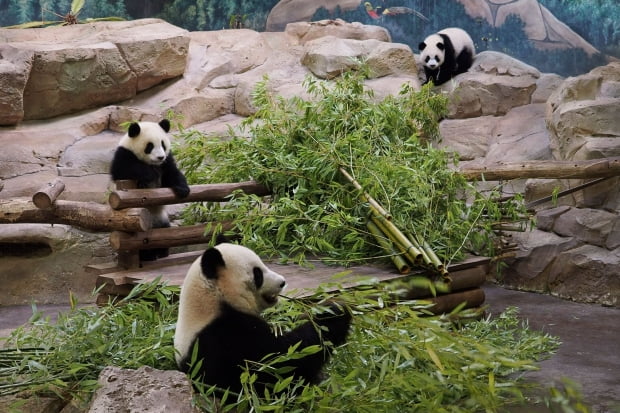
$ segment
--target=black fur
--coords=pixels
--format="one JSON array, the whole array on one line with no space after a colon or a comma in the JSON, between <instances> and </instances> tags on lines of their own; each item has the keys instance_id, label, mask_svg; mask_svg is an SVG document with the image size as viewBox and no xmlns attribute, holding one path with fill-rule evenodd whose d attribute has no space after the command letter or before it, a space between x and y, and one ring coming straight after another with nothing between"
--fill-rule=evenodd
<instances>
[{"instance_id":1,"label":"black fur","mask_svg":"<svg viewBox=\"0 0 620 413\"><path fill-rule=\"evenodd\" d=\"M220 315L197 335L198 354L202 357L202 365L198 374L204 384L237 392L241 391L240 375L247 362L259 362L271 354L285 354L291 346L300 343L299 349L314 345L321 345L321 351L305 357L287 361L285 365L293 369L291 373L298 378L302 378L309 383L319 383L322 368L329 358L333 347L345 343L351 320L350 311L335 303L329 303L329 310L315 317L310 321L283 335L277 336L273 333L268 323L262 318L241 312L222 302ZM259 394L263 394L264 387L277 381L276 377L267 373L259 373L257 381L254 385ZM189 352L180 363L180 369L188 373L191 353L196 342L193 342ZM328 346L325 341L332 342Z\"/></svg>"},{"instance_id":2,"label":"black fur","mask_svg":"<svg viewBox=\"0 0 620 413\"><path fill-rule=\"evenodd\" d=\"M186 198L189 194L190 190L186 180L183 174L178 168L172 153L169 154L163 164L159 166L151 165L145 163L139 160L134 153L127 149L119 146L116 150L111 165L110 172L112 180L131 180L136 181L138 188L161 187L170 187L176 195L181 198Z\"/></svg>"},{"instance_id":3,"label":"black fur","mask_svg":"<svg viewBox=\"0 0 620 413\"><path fill-rule=\"evenodd\" d=\"M437 86L446 82L456 75L466 72L473 64L473 56L472 51L467 48L463 49L457 56L450 38L446 34L439 33L443 40L444 54L444 63L435 69L431 69L424 66L426 78L425 84L431 81ZM419 46L420 51L424 50L426 45L423 41ZM437 48L442 48L441 44L437 44Z\"/></svg>"},{"instance_id":4,"label":"black fur","mask_svg":"<svg viewBox=\"0 0 620 413\"><path fill-rule=\"evenodd\" d=\"M216 279L220 270L225 267L225 263L221 254L219 250L215 248L209 248L202 254L201 261L201 268L202 272L206 277L208 279Z\"/></svg>"}]
</instances>

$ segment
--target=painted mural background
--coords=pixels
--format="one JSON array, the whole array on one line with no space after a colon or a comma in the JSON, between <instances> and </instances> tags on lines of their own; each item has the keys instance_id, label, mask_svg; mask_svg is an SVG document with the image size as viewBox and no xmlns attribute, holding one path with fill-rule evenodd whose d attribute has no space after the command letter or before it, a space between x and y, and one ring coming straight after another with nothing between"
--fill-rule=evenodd
<instances>
[{"instance_id":1,"label":"painted mural background","mask_svg":"<svg viewBox=\"0 0 620 413\"><path fill-rule=\"evenodd\" d=\"M216 30L239 27L245 27L260 31L280 31L288 22L304 20L308 21L339 18L350 22L354 21L386 27L391 33L393 41L407 44L417 53L417 45L427 35L445 27L458 26L468 31L474 40L478 51L491 50L503 52L532 65L544 72L553 72L565 76L576 75L620 57L620 2L616 0L375 0L371 1L349 0L326 0L320 1L294 0L87 0L78 17L81 22L89 18L117 16L127 19L158 17L189 30ZM38 20L60 20L71 8L71 0L0 0L0 27Z\"/></svg>"}]
</instances>

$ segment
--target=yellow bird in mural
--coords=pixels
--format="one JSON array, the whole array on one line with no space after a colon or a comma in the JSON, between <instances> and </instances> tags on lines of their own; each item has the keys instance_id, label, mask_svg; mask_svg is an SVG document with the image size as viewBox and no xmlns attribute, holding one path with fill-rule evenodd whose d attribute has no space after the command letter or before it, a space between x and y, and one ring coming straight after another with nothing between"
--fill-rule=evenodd
<instances>
[{"instance_id":1,"label":"yellow bird in mural","mask_svg":"<svg viewBox=\"0 0 620 413\"><path fill-rule=\"evenodd\" d=\"M376 20L381 18L384 16L389 16L405 14L413 14L425 21L429 21L430 20L416 10L406 7L398 6L386 8L379 6L375 7L369 2L365 2L364 4L367 14L372 18Z\"/></svg>"}]
</instances>

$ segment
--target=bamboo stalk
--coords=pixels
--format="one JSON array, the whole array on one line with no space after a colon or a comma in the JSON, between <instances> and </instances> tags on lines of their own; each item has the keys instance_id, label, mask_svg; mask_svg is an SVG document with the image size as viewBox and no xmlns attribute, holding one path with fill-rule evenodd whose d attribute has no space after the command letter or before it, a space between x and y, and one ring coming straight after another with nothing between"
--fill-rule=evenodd
<instances>
[{"instance_id":1,"label":"bamboo stalk","mask_svg":"<svg viewBox=\"0 0 620 413\"><path fill-rule=\"evenodd\" d=\"M430 265L431 265L431 260L427 253L419 244L416 238L414 237L410 234L408 234L408 238L413 245L421 252L422 256L422 260L425 264Z\"/></svg>"},{"instance_id":2,"label":"bamboo stalk","mask_svg":"<svg viewBox=\"0 0 620 413\"><path fill-rule=\"evenodd\" d=\"M368 193L363 190L362 186L358 183L356 179L351 176L344 168L340 167L339 170L345 177L355 188L361 192L361 196L371 207L375 209L377 213L384 217L387 220L391 220L392 216L375 200Z\"/></svg>"},{"instance_id":3,"label":"bamboo stalk","mask_svg":"<svg viewBox=\"0 0 620 413\"><path fill-rule=\"evenodd\" d=\"M372 211L371 207L372 214L371 215L371 219L386 236L402 251L404 256L414 265L419 265L422 255L420 251L414 247L404 234L390 221L383 218L383 216L378 216L376 211Z\"/></svg>"},{"instance_id":4,"label":"bamboo stalk","mask_svg":"<svg viewBox=\"0 0 620 413\"><path fill-rule=\"evenodd\" d=\"M412 265L419 265L421 261L430 266L445 277L448 277L448 272L442 263L426 241L418 242L413 236L407 237L393 224L391 214L388 212L362 188L362 187L344 168L340 167L339 170L343 175L356 189L360 191L360 196L364 201L368 202L371 213L370 218L381 231L403 252L403 256L408 259Z\"/></svg>"},{"instance_id":5,"label":"bamboo stalk","mask_svg":"<svg viewBox=\"0 0 620 413\"><path fill-rule=\"evenodd\" d=\"M390 257L392 261L400 273L404 274L410 271L410 268L405 259L393 249L393 245L390 241L382 232L379 228L372 220L367 220L367 227L372 235L373 235L379 244L386 252Z\"/></svg>"}]
</instances>

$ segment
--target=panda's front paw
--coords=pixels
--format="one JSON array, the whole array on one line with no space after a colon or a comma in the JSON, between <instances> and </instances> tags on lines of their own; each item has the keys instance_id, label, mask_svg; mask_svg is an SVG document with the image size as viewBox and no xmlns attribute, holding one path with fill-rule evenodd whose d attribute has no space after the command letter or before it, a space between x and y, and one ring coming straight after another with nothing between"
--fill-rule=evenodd
<instances>
[{"instance_id":1,"label":"panda's front paw","mask_svg":"<svg viewBox=\"0 0 620 413\"><path fill-rule=\"evenodd\" d=\"M336 300L330 300L322 304L325 309L325 311L315 316L314 321L319 325L327 327L326 337L335 345L340 345L344 343L348 334L352 319L351 309L345 304Z\"/></svg>"},{"instance_id":2,"label":"panda's front paw","mask_svg":"<svg viewBox=\"0 0 620 413\"><path fill-rule=\"evenodd\" d=\"M187 186L174 186L176 187L172 187L172 189L176 196L178 196L180 198L185 198L189 195L190 191L190 188Z\"/></svg>"}]
</instances>

